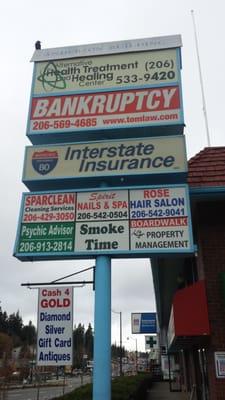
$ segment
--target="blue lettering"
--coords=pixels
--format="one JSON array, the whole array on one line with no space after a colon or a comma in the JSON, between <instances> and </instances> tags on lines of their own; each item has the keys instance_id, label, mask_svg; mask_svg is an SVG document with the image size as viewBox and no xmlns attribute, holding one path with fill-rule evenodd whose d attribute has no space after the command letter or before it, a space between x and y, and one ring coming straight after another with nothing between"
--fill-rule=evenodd
<instances>
[{"instance_id":1,"label":"blue lettering","mask_svg":"<svg viewBox=\"0 0 225 400\"><path fill-rule=\"evenodd\" d=\"M139 200L135 201L130 201L130 208L146 208L151 207L151 200Z\"/></svg>"}]
</instances>

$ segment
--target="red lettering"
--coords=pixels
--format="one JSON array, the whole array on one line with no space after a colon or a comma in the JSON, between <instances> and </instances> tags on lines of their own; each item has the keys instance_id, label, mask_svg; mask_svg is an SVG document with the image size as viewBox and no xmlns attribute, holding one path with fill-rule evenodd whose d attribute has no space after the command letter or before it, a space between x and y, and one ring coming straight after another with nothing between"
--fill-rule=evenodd
<instances>
[{"instance_id":1,"label":"red lettering","mask_svg":"<svg viewBox=\"0 0 225 400\"><path fill-rule=\"evenodd\" d=\"M76 116L87 117L87 116L117 114L156 111L177 109L180 107L179 90L179 86L170 86L162 88L154 88L109 92L88 94L63 96L54 96L42 98L33 98L32 101L31 120L40 120L65 117L63 118L68 118Z\"/></svg>"},{"instance_id":2,"label":"red lettering","mask_svg":"<svg viewBox=\"0 0 225 400\"><path fill-rule=\"evenodd\" d=\"M169 189L151 189L147 190L144 190L144 198L146 199L159 197L157 198L168 197L169 197Z\"/></svg>"},{"instance_id":3,"label":"red lettering","mask_svg":"<svg viewBox=\"0 0 225 400\"><path fill-rule=\"evenodd\" d=\"M56 308L69 307L70 305L70 299L66 298L62 299L63 300L52 298L50 299L42 299L41 302L41 307L46 308Z\"/></svg>"}]
</instances>

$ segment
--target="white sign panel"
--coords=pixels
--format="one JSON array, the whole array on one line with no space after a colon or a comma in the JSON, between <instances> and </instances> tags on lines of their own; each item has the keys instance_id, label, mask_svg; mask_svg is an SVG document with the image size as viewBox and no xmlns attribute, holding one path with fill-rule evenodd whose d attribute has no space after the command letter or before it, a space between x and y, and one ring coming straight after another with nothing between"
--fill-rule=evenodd
<instances>
[{"instance_id":1,"label":"white sign panel","mask_svg":"<svg viewBox=\"0 0 225 400\"><path fill-rule=\"evenodd\" d=\"M42 288L39 289L38 314L38 324L37 347L37 365L42 366L57 366L72 365L73 347L72 337L73 323L73 291L72 287Z\"/></svg>"},{"instance_id":2,"label":"white sign panel","mask_svg":"<svg viewBox=\"0 0 225 400\"><path fill-rule=\"evenodd\" d=\"M157 249L161 248L165 249L174 248L188 248L188 243L189 229L187 219L188 212L184 194L184 188L180 187L166 187L158 189L153 189L130 191L130 216L131 238L131 247L133 250L146 249Z\"/></svg>"},{"instance_id":3,"label":"white sign panel","mask_svg":"<svg viewBox=\"0 0 225 400\"><path fill-rule=\"evenodd\" d=\"M146 85L154 85L157 83L167 83L171 84L179 81L179 53L174 49L166 49L168 50L149 51L134 53L98 56L99 57L77 58L60 61L40 62L36 64L34 79L34 96L43 95L74 92L89 92L93 90L116 89L123 87L125 88L130 86L137 87L146 87Z\"/></svg>"},{"instance_id":4,"label":"white sign panel","mask_svg":"<svg viewBox=\"0 0 225 400\"><path fill-rule=\"evenodd\" d=\"M168 346L172 346L171 345L173 341L175 336L175 332L174 317L173 307L172 305L171 312L169 322L167 334Z\"/></svg>"},{"instance_id":5,"label":"white sign panel","mask_svg":"<svg viewBox=\"0 0 225 400\"><path fill-rule=\"evenodd\" d=\"M215 352L214 355L215 359L216 377L219 378L225 378L225 352Z\"/></svg>"},{"instance_id":6,"label":"white sign panel","mask_svg":"<svg viewBox=\"0 0 225 400\"><path fill-rule=\"evenodd\" d=\"M25 193L21 213L21 218L18 230L15 254L18 258L25 260L27 257L51 259L60 258L70 258L95 256L97 254L110 254L114 256L155 254L184 252L189 253L194 251L193 246L188 193L186 185L169 185L156 187L152 186L143 189L107 190L97 190L92 192L84 191L76 193L72 191L64 192L47 192Z\"/></svg>"},{"instance_id":7,"label":"white sign panel","mask_svg":"<svg viewBox=\"0 0 225 400\"><path fill-rule=\"evenodd\" d=\"M156 313L154 312L145 312L143 313L133 313L131 314L132 334L147 333L156 333L157 331Z\"/></svg>"},{"instance_id":8,"label":"white sign panel","mask_svg":"<svg viewBox=\"0 0 225 400\"><path fill-rule=\"evenodd\" d=\"M23 179L24 182L36 181L41 183L46 180L51 180L56 182L63 179L64 185L70 180L74 180L80 178L96 177L129 175L158 174L183 173L187 172L186 154L184 136L175 136L133 139L126 140L93 142L73 143L60 145L42 146L30 146L26 148Z\"/></svg>"},{"instance_id":9,"label":"white sign panel","mask_svg":"<svg viewBox=\"0 0 225 400\"><path fill-rule=\"evenodd\" d=\"M157 132L160 126L170 126L170 134L179 134L183 132L183 110L180 71L181 67L180 46L180 37L168 37L124 42L106 43L87 47L38 50L33 59L35 63L30 107L28 119L27 134L31 141L36 144L75 141L87 138L92 134L93 139L98 138L108 130L112 136L117 135L126 137L138 135L134 128L144 131L151 126L152 133ZM148 130L148 135L152 134Z\"/></svg>"},{"instance_id":10,"label":"white sign panel","mask_svg":"<svg viewBox=\"0 0 225 400\"><path fill-rule=\"evenodd\" d=\"M112 42L97 43L75 46L67 46L55 48L51 48L36 50L31 60L37 62L51 60L70 59L74 57L84 57L92 55L99 55L121 53L137 52L149 50L153 50L173 48L180 47L182 46L181 35L170 35L168 36L161 36L157 37L136 39Z\"/></svg>"},{"instance_id":11,"label":"white sign panel","mask_svg":"<svg viewBox=\"0 0 225 400\"><path fill-rule=\"evenodd\" d=\"M163 378L164 380L168 380L169 378L169 360L168 355L161 355L161 367L163 374ZM174 366L174 360L172 356L171 356L170 361Z\"/></svg>"}]
</instances>

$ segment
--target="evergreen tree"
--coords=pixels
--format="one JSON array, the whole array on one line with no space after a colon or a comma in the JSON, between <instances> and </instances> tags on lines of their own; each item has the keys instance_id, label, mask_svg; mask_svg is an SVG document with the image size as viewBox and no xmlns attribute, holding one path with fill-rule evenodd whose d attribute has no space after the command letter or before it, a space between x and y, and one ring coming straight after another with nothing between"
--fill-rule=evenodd
<instances>
[{"instance_id":1,"label":"evergreen tree","mask_svg":"<svg viewBox=\"0 0 225 400\"><path fill-rule=\"evenodd\" d=\"M16 336L21 337L21 335L23 323L21 316L19 315L19 311L17 311L17 312L10 315L9 314L8 323L8 333L13 336Z\"/></svg>"},{"instance_id":2,"label":"evergreen tree","mask_svg":"<svg viewBox=\"0 0 225 400\"><path fill-rule=\"evenodd\" d=\"M93 332L91 324L89 323L88 327L85 333L85 352L87 355L89 360L92 360L93 358Z\"/></svg>"},{"instance_id":3,"label":"evergreen tree","mask_svg":"<svg viewBox=\"0 0 225 400\"><path fill-rule=\"evenodd\" d=\"M33 324L32 325L32 321L29 321L29 324L22 327L21 334L21 338L23 342L24 343L28 345L32 345L36 343L36 330Z\"/></svg>"},{"instance_id":4,"label":"evergreen tree","mask_svg":"<svg viewBox=\"0 0 225 400\"><path fill-rule=\"evenodd\" d=\"M5 333L11 337L13 341L13 346L30 345L35 344L36 342L36 330L34 326L30 320L28 325L23 325L23 320L18 311L15 313L13 313L8 316L6 311L2 311L1 306L0 309L0 333Z\"/></svg>"},{"instance_id":5,"label":"evergreen tree","mask_svg":"<svg viewBox=\"0 0 225 400\"><path fill-rule=\"evenodd\" d=\"M0 306L0 332L5 333L9 332L8 331L8 316L6 312L2 312L2 308Z\"/></svg>"},{"instance_id":6,"label":"evergreen tree","mask_svg":"<svg viewBox=\"0 0 225 400\"><path fill-rule=\"evenodd\" d=\"M4 359L4 360L8 359L11 355L12 348L13 346L12 339L10 336L6 334L1 332L0 335L0 359Z\"/></svg>"},{"instance_id":7,"label":"evergreen tree","mask_svg":"<svg viewBox=\"0 0 225 400\"><path fill-rule=\"evenodd\" d=\"M11 364L10 366L9 361L11 358L12 350L13 346L12 339L10 336L5 333L0 332L0 349L1 369L1 375L5 377L6 381L11 375L12 371Z\"/></svg>"},{"instance_id":8,"label":"evergreen tree","mask_svg":"<svg viewBox=\"0 0 225 400\"><path fill-rule=\"evenodd\" d=\"M81 325L81 323L79 323L78 327L74 329L73 334L73 346L74 358L73 363L76 368L82 368L83 364L84 347L85 345L84 338L85 340L84 331L84 325Z\"/></svg>"},{"instance_id":9,"label":"evergreen tree","mask_svg":"<svg viewBox=\"0 0 225 400\"><path fill-rule=\"evenodd\" d=\"M8 328L7 330L9 335L12 337L14 346L20 346L22 341L21 340L21 335L23 323L22 319L19 314L19 311L17 311L17 312L10 315L9 314L8 321Z\"/></svg>"},{"instance_id":10,"label":"evergreen tree","mask_svg":"<svg viewBox=\"0 0 225 400\"><path fill-rule=\"evenodd\" d=\"M111 352L112 358L116 359L120 358L120 346L114 345L114 343L111 347ZM122 352L121 356L124 357L125 355L125 349L126 348L122 347L122 351L121 354Z\"/></svg>"}]
</instances>

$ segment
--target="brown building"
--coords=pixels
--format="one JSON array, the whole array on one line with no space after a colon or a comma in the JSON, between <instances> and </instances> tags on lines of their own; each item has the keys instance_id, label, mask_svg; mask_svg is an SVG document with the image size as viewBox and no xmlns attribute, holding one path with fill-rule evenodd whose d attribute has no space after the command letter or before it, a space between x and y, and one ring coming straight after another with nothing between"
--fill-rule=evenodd
<instances>
[{"instance_id":1,"label":"brown building","mask_svg":"<svg viewBox=\"0 0 225 400\"><path fill-rule=\"evenodd\" d=\"M211 147L205 149L189 160L188 180L190 195L194 242L196 249L194 256L174 257L167 258L159 257L152 259L152 269L160 331L161 344L166 346L170 357L174 357L177 371L171 375L179 381L174 387L178 390L193 392L193 399L202 400L225 400L225 259L225 147Z\"/></svg>"}]
</instances>

